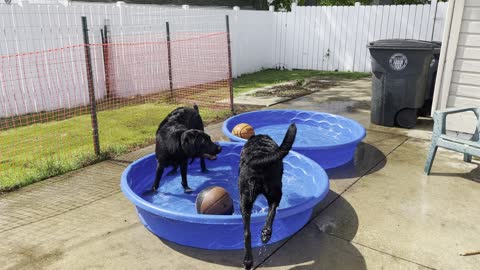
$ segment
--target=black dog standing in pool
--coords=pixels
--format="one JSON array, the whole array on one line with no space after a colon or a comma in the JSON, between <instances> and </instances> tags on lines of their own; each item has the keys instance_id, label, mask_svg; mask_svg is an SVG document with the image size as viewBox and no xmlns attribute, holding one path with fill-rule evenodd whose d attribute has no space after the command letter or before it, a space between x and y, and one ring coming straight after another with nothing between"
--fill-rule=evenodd
<instances>
[{"instance_id":1,"label":"black dog standing in pool","mask_svg":"<svg viewBox=\"0 0 480 270\"><path fill-rule=\"evenodd\" d=\"M267 243L270 239L272 234L272 226L277 207L279 206L282 196L283 158L288 154L295 140L297 129L295 125L291 123L282 143L279 147L272 138L266 135L254 135L245 143L240 156L239 181L240 201L240 208L244 225L244 238L245 252L244 263L245 269L251 269L253 262L251 243L250 221L253 205L258 195L262 194L267 198L269 209L265 225L262 230L261 239L263 243Z\"/></svg>"},{"instance_id":2,"label":"black dog standing in pool","mask_svg":"<svg viewBox=\"0 0 480 270\"><path fill-rule=\"evenodd\" d=\"M170 173L175 172L180 165L182 184L185 193L189 193L193 191L188 185L187 176L188 159L194 160L196 158L200 158L202 172L207 172L204 158L215 160L218 153L220 153L222 148L218 144L213 143L209 135L204 132L204 126L197 104L193 108L181 107L174 110L160 123L156 133L156 148L157 168L154 183L151 190L155 191L158 189L160 180L165 168L169 166L174 166Z\"/></svg>"}]
</instances>

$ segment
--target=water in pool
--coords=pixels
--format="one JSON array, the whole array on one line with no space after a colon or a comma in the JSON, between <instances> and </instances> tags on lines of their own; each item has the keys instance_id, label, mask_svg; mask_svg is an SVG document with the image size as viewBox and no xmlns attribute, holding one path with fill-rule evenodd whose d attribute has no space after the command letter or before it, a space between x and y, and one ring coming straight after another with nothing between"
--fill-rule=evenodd
<instances>
[{"instance_id":1,"label":"water in pool","mask_svg":"<svg viewBox=\"0 0 480 270\"><path fill-rule=\"evenodd\" d=\"M213 161L207 161L208 174L201 172L197 161L190 165L188 176L188 180L189 186L195 191L190 194L185 194L181 185L181 177L179 171L172 175L164 175L160 182L160 189L156 192L146 191L139 195L145 200L156 205L165 210L177 213L196 214L195 200L198 194L205 188L211 186L220 186L224 188L228 191L234 202L234 215L240 215L239 204L239 194L237 185L238 181L238 160L236 160L233 165L214 166ZM283 179L283 191L284 195L279 208L285 208L302 202L307 199L299 194L308 193L296 180L298 176L296 176L285 168ZM259 196L256 201L254 206L253 213L257 213L268 212L268 205L266 200L263 196ZM153 174L148 177L153 180ZM166 168L166 173L171 169ZM286 167L291 165L286 164Z\"/></svg>"},{"instance_id":2,"label":"water in pool","mask_svg":"<svg viewBox=\"0 0 480 270\"><path fill-rule=\"evenodd\" d=\"M338 125L333 125L326 122L321 122L317 125L297 124L297 134L294 146L295 147L321 146L326 146L335 145L350 140L350 135L345 133L345 128ZM255 128L255 134L266 134L273 138L277 144L281 144L282 141L289 126L289 124L278 124L274 125L269 125Z\"/></svg>"}]
</instances>

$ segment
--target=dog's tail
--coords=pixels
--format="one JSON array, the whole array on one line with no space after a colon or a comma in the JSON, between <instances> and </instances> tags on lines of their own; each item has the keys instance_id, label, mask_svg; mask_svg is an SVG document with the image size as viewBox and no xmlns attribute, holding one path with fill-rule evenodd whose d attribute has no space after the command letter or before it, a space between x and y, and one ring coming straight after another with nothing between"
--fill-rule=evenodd
<instances>
[{"instance_id":1,"label":"dog's tail","mask_svg":"<svg viewBox=\"0 0 480 270\"><path fill-rule=\"evenodd\" d=\"M275 162L279 160L281 160L288 154L292 147L296 136L297 130L296 126L293 122L289 127L287 132L282 142L277 151L273 154L264 158L252 160L252 161L249 165L253 167L262 167L270 165Z\"/></svg>"},{"instance_id":2,"label":"dog's tail","mask_svg":"<svg viewBox=\"0 0 480 270\"><path fill-rule=\"evenodd\" d=\"M198 113L199 112L199 108L197 104L195 102L193 105L194 110Z\"/></svg>"}]
</instances>

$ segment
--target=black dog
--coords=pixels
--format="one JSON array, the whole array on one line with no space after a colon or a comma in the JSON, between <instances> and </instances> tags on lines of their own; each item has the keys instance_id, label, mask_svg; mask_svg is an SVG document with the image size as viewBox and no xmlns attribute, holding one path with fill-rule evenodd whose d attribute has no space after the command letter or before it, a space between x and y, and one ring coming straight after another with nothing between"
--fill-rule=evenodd
<instances>
[{"instance_id":1,"label":"black dog","mask_svg":"<svg viewBox=\"0 0 480 270\"><path fill-rule=\"evenodd\" d=\"M210 136L204 132L204 126L197 104L194 108L182 107L176 109L169 114L160 124L156 133L156 157L158 163L154 183L152 187L153 191L158 190L159 183L165 167L172 165L173 169L170 173L175 172L179 165L181 170L182 184L185 193L193 192L187 183L187 167L189 158L193 159L199 157L201 160L201 168L202 172L207 172L204 158L215 159L217 154L221 152L221 147L211 141Z\"/></svg>"},{"instance_id":2,"label":"black dog","mask_svg":"<svg viewBox=\"0 0 480 270\"><path fill-rule=\"evenodd\" d=\"M291 124L286 134L280 147L267 135L255 135L249 138L242 150L240 159L239 178L240 204L240 208L244 225L244 238L245 252L244 263L245 269L251 269L253 262L251 246L251 241L250 222L253 205L258 195L263 194L267 199L269 206L269 211L265 225L262 230L261 241L266 244L270 239L272 234L272 226L276 211L282 197L283 158L288 154L294 142L297 130L295 124Z\"/></svg>"}]
</instances>

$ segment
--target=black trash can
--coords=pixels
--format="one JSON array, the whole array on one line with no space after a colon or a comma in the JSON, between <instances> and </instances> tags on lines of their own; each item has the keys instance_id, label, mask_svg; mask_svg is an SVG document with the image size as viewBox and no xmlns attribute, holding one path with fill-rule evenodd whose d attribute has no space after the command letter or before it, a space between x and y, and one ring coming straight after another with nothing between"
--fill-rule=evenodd
<instances>
[{"instance_id":1,"label":"black trash can","mask_svg":"<svg viewBox=\"0 0 480 270\"><path fill-rule=\"evenodd\" d=\"M398 126L406 128L411 128L415 126L419 110L424 106L428 84L428 77L434 49L439 46L431 42L418 40L409 40L391 39L389 40L381 40L370 42L368 46L372 59L372 89L371 112L371 122L375 124L386 126Z\"/></svg>"}]
</instances>

